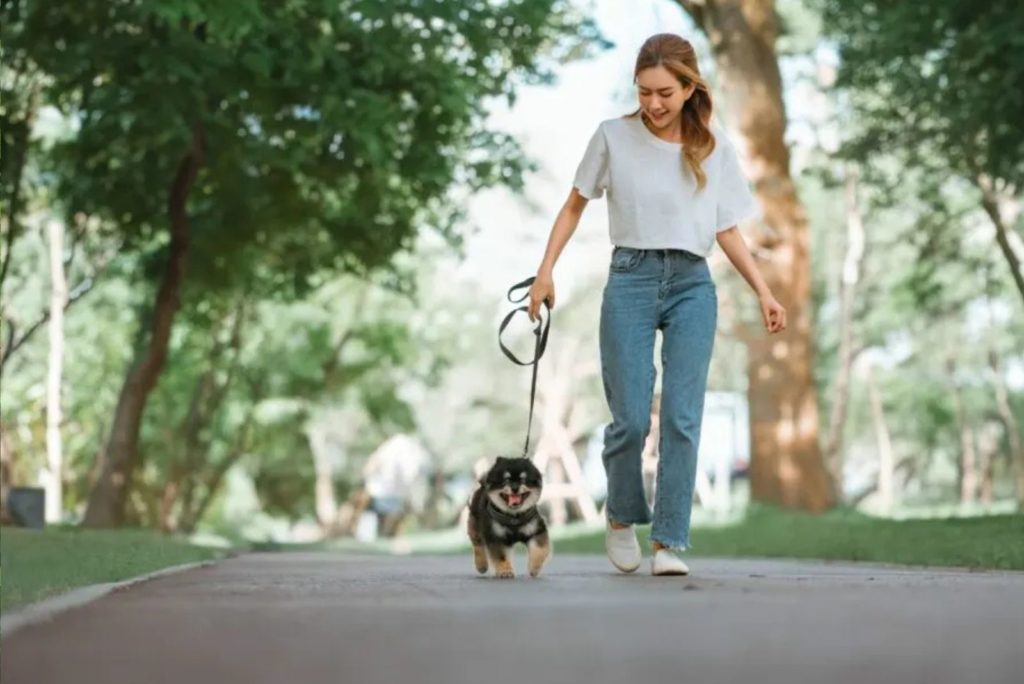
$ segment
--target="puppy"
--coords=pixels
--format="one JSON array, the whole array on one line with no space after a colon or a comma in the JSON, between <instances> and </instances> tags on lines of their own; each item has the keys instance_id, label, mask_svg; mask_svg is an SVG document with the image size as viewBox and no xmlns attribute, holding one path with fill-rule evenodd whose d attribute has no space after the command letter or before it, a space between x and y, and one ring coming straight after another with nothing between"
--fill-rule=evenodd
<instances>
[{"instance_id":1,"label":"puppy","mask_svg":"<svg viewBox=\"0 0 1024 684\"><path fill-rule=\"evenodd\" d=\"M468 533L473 546L476 571L484 575L488 569L488 559L494 563L495 576L499 578L513 578L512 551L515 544L522 542L528 546L528 573L535 578L552 552L546 524L537 507L542 492L542 475L530 459L498 457L495 463L481 479L469 502Z\"/></svg>"}]
</instances>

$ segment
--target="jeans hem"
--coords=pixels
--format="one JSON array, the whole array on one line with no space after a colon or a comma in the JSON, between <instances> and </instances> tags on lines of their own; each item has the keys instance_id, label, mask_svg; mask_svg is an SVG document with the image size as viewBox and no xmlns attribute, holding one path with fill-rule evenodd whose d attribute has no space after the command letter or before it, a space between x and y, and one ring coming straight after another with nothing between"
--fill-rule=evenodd
<instances>
[{"instance_id":1,"label":"jeans hem","mask_svg":"<svg viewBox=\"0 0 1024 684\"><path fill-rule=\"evenodd\" d=\"M688 541L681 541L670 540L652 535L648 538L652 542L657 542L668 548L669 550L680 551L685 551L691 548L691 546Z\"/></svg>"},{"instance_id":2,"label":"jeans hem","mask_svg":"<svg viewBox=\"0 0 1024 684\"><path fill-rule=\"evenodd\" d=\"M652 523L652 517L637 517L630 519L626 515L626 518L619 517L614 515L609 511L606 515L606 518L620 524L633 525L646 525Z\"/></svg>"}]
</instances>

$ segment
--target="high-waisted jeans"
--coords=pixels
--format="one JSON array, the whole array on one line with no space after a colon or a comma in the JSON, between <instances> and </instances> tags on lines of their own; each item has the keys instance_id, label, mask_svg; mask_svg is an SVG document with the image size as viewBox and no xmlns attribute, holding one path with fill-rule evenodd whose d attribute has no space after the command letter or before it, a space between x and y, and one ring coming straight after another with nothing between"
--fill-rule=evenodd
<instances>
[{"instance_id":1,"label":"high-waisted jeans","mask_svg":"<svg viewBox=\"0 0 1024 684\"><path fill-rule=\"evenodd\" d=\"M600 321L600 351L605 394L613 419L605 429L602 458L608 481L607 516L615 522L641 524L652 522L644 491L641 456L650 427L651 408L656 376L654 352L656 330L662 330L662 378L659 451L651 539L671 548L689 548L689 530L706 385L717 320L717 292L705 258L683 250L614 247L603 297Z\"/></svg>"}]
</instances>

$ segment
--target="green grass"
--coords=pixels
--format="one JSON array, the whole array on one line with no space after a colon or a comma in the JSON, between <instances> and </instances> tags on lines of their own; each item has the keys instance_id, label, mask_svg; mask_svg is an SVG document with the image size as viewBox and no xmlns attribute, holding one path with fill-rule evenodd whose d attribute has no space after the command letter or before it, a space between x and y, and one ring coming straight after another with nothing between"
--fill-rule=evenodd
<instances>
[{"instance_id":1,"label":"green grass","mask_svg":"<svg viewBox=\"0 0 1024 684\"><path fill-rule=\"evenodd\" d=\"M898 520L879 519L848 510L836 510L818 516L802 513L757 506L740 523L719 527L692 528L690 554L697 556L743 556L803 558L878 562L899 564L1024 570L1024 515L1014 514L961 518ZM602 530L559 541L555 550L570 553L604 553L604 535ZM638 527L638 536L646 550L650 526Z\"/></svg>"},{"instance_id":2,"label":"green grass","mask_svg":"<svg viewBox=\"0 0 1024 684\"><path fill-rule=\"evenodd\" d=\"M863 561L893 564L1024 570L1024 514L1012 514L897 520L876 518L847 509L838 509L818 516L753 504L740 521L725 525L695 524L691 531L691 555L714 557L771 557ZM395 540L381 539L367 544L351 539L339 539L306 544L255 544L256 551L313 551L382 554L468 554L469 546L464 530L453 529L412 534ZM556 553L604 553L604 528L575 523L551 532ZM645 551L648 547L649 526L639 526L638 535Z\"/></svg>"},{"instance_id":3,"label":"green grass","mask_svg":"<svg viewBox=\"0 0 1024 684\"><path fill-rule=\"evenodd\" d=\"M5 527L0 532L0 562L2 566L2 580L0 584L0 610L35 601L83 585L118 581L174 565L220 557L222 550L200 547L147 530L88 530L53 528L40 531Z\"/></svg>"}]
</instances>

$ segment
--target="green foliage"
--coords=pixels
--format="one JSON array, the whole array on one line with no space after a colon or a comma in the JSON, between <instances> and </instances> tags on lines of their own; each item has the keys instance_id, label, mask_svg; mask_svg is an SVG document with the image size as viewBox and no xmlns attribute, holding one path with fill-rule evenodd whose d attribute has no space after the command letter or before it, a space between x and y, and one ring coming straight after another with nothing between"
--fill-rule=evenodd
<instances>
[{"instance_id":1,"label":"green foliage","mask_svg":"<svg viewBox=\"0 0 1024 684\"><path fill-rule=\"evenodd\" d=\"M536 54L559 44L569 35L581 44L594 35L593 26L562 3L548 0L508 3L317 1L288 3L252 1L212 5L189 2L79 2L73 14L46 3L26 5L25 27L14 42L49 74L48 97L79 124L75 135L55 149L50 169L70 210L100 216L119 227L132 249L151 249L146 237L163 228L171 183L194 134L205 139L205 163L189 203L192 231L191 279L205 287L233 286L270 293L306 290L315 274L324 268L360 271L385 266L395 252L410 246L418 228L427 224L458 245L459 204L448 195L454 181L472 190L500 183L519 188L525 161L512 138L487 128L483 108L488 97L510 96L518 80L545 75Z\"/></svg>"},{"instance_id":2,"label":"green foliage","mask_svg":"<svg viewBox=\"0 0 1024 684\"><path fill-rule=\"evenodd\" d=\"M911 168L949 169L971 179L981 171L1019 188L1024 180L1024 133L1018 123L1024 119L1024 96L1019 85L1024 82L1024 16L1015 0L910 2L874 1L850 3L839 0L822 0L825 31L838 46L842 62L837 87L848 89L860 131L849 152L860 159L877 151L898 148Z\"/></svg>"},{"instance_id":3,"label":"green foliage","mask_svg":"<svg viewBox=\"0 0 1024 684\"><path fill-rule=\"evenodd\" d=\"M65 399L70 509L78 512L94 459L107 437L122 369L148 333L155 282L164 268L170 188L184 157L199 148L203 163L187 203L190 227L187 275L166 369L143 421L140 447L144 464L131 504L133 520L151 524L180 510L180 499L204 500L227 463L239 464L256 480L272 511L298 517L311 511L312 469L306 432L324 406L341 405L352 418L345 444L355 455L338 479L341 491L362 457L394 430L415 430L420 417L404 395L439 382L453 351L450 320L436 326L415 294L416 269L398 265L425 228L441 236L448 252L459 247L465 195L499 183L518 190L529 164L512 137L488 127L487 106L492 98L513 99L519 84L552 80L554 62L582 57L603 43L591 21L566 1L539 0L486 3L348 0L281 3L257 0L215 4L181 1L82 2L71 13L42 3L4 2L4 95L11 93L7 56L41 76L34 92L70 126L32 150L44 210L66 215L69 226L88 226L79 244L91 254L114 245L119 254L90 295L91 305L69 311ZM20 479L30 479L41 461L44 346L34 343L20 352L4 386L4 423L12 425ZM44 314L44 251L4 228L15 247L12 266L22 286L3 324ZM20 101L4 97L5 132L28 93L17 91Z\"/></svg>"}]
</instances>

